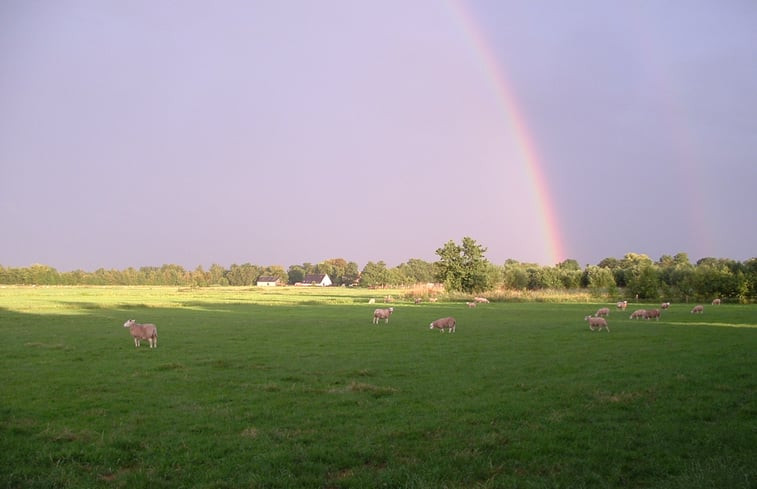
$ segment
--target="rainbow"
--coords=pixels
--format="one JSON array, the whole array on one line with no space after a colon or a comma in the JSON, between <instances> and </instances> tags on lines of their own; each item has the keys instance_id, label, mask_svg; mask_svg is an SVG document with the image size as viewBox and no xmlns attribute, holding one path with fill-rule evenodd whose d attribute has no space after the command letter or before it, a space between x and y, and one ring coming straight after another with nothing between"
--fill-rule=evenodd
<instances>
[{"instance_id":1,"label":"rainbow","mask_svg":"<svg viewBox=\"0 0 757 489\"><path fill-rule=\"evenodd\" d=\"M502 67L478 25L472 12L466 6L463 0L450 0L449 5L454 17L461 25L466 37L472 44L475 55L483 70L486 78L493 84L494 93L512 131L512 136L525 170L533 195L538 214L541 218L541 226L545 243L545 253L554 265L565 259L565 251L554 206L550 197L549 187L543 172L538 152L523 115L517 104Z\"/></svg>"}]
</instances>

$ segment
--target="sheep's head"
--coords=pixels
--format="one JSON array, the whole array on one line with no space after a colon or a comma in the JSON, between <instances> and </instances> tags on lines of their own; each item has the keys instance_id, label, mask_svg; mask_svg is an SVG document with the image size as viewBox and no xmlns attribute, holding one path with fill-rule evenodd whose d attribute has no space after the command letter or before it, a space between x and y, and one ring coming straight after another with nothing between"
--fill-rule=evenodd
<instances>
[{"instance_id":1,"label":"sheep's head","mask_svg":"<svg viewBox=\"0 0 757 489\"><path fill-rule=\"evenodd\" d=\"M135 324L137 322L133 319L130 319L125 322L123 326L127 328L128 328Z\"/></svg>"}]
</instances>

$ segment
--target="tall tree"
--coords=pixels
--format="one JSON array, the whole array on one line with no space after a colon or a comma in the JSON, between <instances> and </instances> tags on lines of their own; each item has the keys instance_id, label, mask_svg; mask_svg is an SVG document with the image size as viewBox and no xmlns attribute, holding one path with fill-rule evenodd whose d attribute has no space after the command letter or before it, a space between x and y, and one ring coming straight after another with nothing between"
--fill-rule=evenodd
<instances>
[{"instance_id":1,"label":"tall tree","mask_svg":"<svg viewBox=\"0 0 757 489\"><path fill-rule=\"evenodd\" d=\"M640 298L645 299L657 299L659 296L659 291L660 281L658 269L655 265L648 263L644 263L630 269L627 280L627 284L629 292L636 295Z\"/></svg>"},{"instance_id":2,"label":"tall tree","mask_svg":"<svg viewBox=\"0 0 757 489\"><path fill-rule=\"evenodd\" d=\"M513 259L508 259L503 266L503 284L507 289L524 290L528 287L529 280L529 276L525 265Z\"/></svg>"},{"instance_id":3,"label":"tall tree","mask_svg":"<svg viewBox=\"0 0 757 489\"><path fill-rule=\"evenodd\" d=\"M260 274L258 266L247 263L241 264L243 265L232 264L226 276L230 285L235 286L246 286L253 285Z\"/></svg>"},{"instance_id":4,"label":"tall tree","mask_svg":"<svg viewBox=\"0 0 757 489\"><path fill-rule=\"evenodd\" d=\"M409 260L405 263L403 263L396 267L398 274L401 278L401 282L408 285L413 284L434 282L434 264L423 260L414 258Z\"/></svg>"},{"instance_id":5,"label":"tall tree","mask_svg":"<svg viewBox=\"0 0 757 489\"><path fill-rule=\"evenodd\" d=\"M577 260L573 259L567 259L557 264L557 268L565 270L575 271L579 271L581 269L580 265Z\"/></svg>"},{"instance_id":6,"label":"tall tree","mask_svg":"<svg viewBox=\"0 0 757 489\"><path fill-rule=\"evenodd\" d=\"M607 291L611 293L615 291L615 282L613 274L609 268L591 265L586 267L585 272L586 276L587 286L596 295L600 295L602 291Z\"/></svg>"},{"instance_id":7,"label":"tall tree","mask_svg":"<svg viewBox=\"0 0 757 489\"><path fill-rule=\"evenodd\" d=\"M348 264L346 260L342 258L332 258L322 262L317 265L317 269L318 273L328 274L334 285L340 285L344 284L344 276L347 270L347 266Z\"/></svg>"},{"instance_id":8,"label":"tall tree","mask_svg":"<svg viewBox=\"0 0 757 489\"><path fill-rule=\"evenodd\" d=\"M305 268L300 265L290 265L287 272L288 282L290 284L294 284L302 282L304 278L305 274Z\"/></svg>"},{"instance_id":9,"label":"tall tree","mask_svg":"<svg viewBox=\"0 0 757 489\"><path fill-rule=\"evenodd\" d=\"M214 285L228 285L228 281L225 279L226 271L224 267L218 264L213 263L211 266L208 273L209 276L208 279L209 284Z\"/></svg>"},{"instance_id":10,"label":"tall tree","mask_svg":"<svg viewBox=\"0 0 757 489\"><path fill-rule=\"evenodd\" d=\"M355 284L360 276L359 268L357 262L351 261L347 263L344 274L342 278L344 284L349 285Z\"/></svg>"},{"instance_id":11,"label":"tall tree","mask_svg":"<svg viewBox=\"0 0 757 489\"><path fill-rule=\"evenodd\" d=\"M389 272L386 267L386 265L382 260L376 263L372 262L368 262L363 269L360 276L360 285L368 287L382 287L388 284L389 280Z\"/></svg>"},{"instance_id":12,"label":"tall tree","mask_svg":"<svg viewBox=\"0 0 757 489\"><path fill-rule=\"evenodd\" d=\"M483 291L489 288L488 260L483 256L488 249L478 244L471 237L464 237L460 246L450 240L441 248L437 249L436 254L441 258L436 264L436 276L437 280L444 283L446 288L451 291L460 291L470 293Z\"/></svg>"}]
</instances>

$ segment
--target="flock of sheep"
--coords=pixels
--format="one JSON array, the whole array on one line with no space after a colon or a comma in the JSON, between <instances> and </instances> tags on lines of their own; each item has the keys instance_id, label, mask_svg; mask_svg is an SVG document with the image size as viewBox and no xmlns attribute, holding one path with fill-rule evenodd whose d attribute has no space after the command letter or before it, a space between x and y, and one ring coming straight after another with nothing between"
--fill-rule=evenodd
<instances>
[{"instance_id":1,"label":"flock of sheep","mask_svg":"<svg viewBox=\"0 0 757 489\"><path fill-rule=\"evenodd\" d=\"M430 329L438 329L442 333L446 332L453 333L456 331L456 321L454 317L445 317L436 320L430 323ZM373 324L378 324L381 319L385 319L385 324L389 322L389 318L394 310L393 306L388 308L383 308L375 309L373 315ZM474 307L480 303L489 303L489 299L482 297L474 297L473 302L465 302L469 308ZM383 299L387 302L392 302L393 300L390 295ZM414 300L414 304L419 304L421 301L420 297ZM375 299L370 299L369 304L375 304ZM436 302L436 298L430 298L429 302Z\"/></svg>"},{"instance_id":2,"label":"flock of sheep","mask_svg":"<svg viewBox=\"0 0 757 489\"><path fill-rule=\"evenodd\" d=\"M585 316L583 320L588 321L589 327L592 331L600 331L604 328L609 333L609 328L606 318L610 313L610 308L604 307L599 309L592 315ZM661 316L661 310L667 310L670 306L670 302L663 302L658 309L638 309L632 312L628 319L653 319L658 320ZM700 304L693 307L690 312L693 314L702 314L704 311L704 306ZM625 301L617 302L616 307L624 312L629 302ZM712 301L712 305L720 305L721 301L718 297Z\"/></svg>"},{"instance_id":3,"label":"flock of sheep","mask_svg":"<svg viewBox=\"0 0 757 489\"><path fill-rule=\"evenodd\" d=\"M151 348L157 348L157 327L151 323L139 324L133 318L125 322L123 326L129 329L136 348L141 345L141 340L147 340ZM592 331L600 331L604 329L609 333L609 328L606 318L610 313L610 308L604 307L599 309L592 315L585 316L583 320L588 321L589 327ZM663 302L658 309L638 309L631 313L628 319L653 319L658 320L661 316L661 311L670 308L670 302ZM454 317L444 317L431 322L430 329L438 329L442 333L447 332L454 333L456 329L456 321ZM394 307L375 309L373 315L373 324L378 324L383 319L386 325L394 310ZM475 297L472 302L465 302L470 309L481 303L489 303L489 300L483 297ZM704 306L700 304L692 307L691 314L703 314ZM617 309L625 311L629 303L625 300L616 303ZM721 300L717 298L712 301L712 305L721 305ZM384 302L392 302L389 295ZM375 304L375 299L370 299L369 304ZM420 303L416 298L415 304Z\"/></svg>"},{"instance_id":4,"label":"flock of sheep","mask_svg":"<svg viewBox=\"0 0 757 489\"><path fill-rule=\"evenodd\" d=\"M436 320L430 323L430 329L439 329L441 333L447 332L454 333L456 330L456 320L452 317L444 317ZM378 324L381 319L385 319L385 324L389 322L389 318L394 310L393 306L388 308L383 308L375 309L373 315L373 324Z\"/></svg>"}]
</instances>

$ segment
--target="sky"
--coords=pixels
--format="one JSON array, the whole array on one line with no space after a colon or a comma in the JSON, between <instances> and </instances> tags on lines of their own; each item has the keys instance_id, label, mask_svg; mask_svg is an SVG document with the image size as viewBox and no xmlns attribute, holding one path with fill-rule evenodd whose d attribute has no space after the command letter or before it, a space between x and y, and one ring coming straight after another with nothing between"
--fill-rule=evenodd
<instances>
[{"instance_id":1,"label":"sky","mask_svg":"<svg viewBox=\"0 0 757 489\"><path fill-rule=\"evenodd\" d=\"M62 271L178 264L188 268L248 263L285 266L342 257L363 266L370 261L396 266L412 258L436 261L435 249L469 235L487 249L486 258L498 265L509 259L551 265L570 258L584 265L634 252L654 258L686 252L692 261L708 256L745 260L757 255L757 3L750 0L593 1L407 0L358 1L250 0L194 1L4 0L0 4L0 265L19 268L41 262Z\"/></svg>"}]
</instances>

